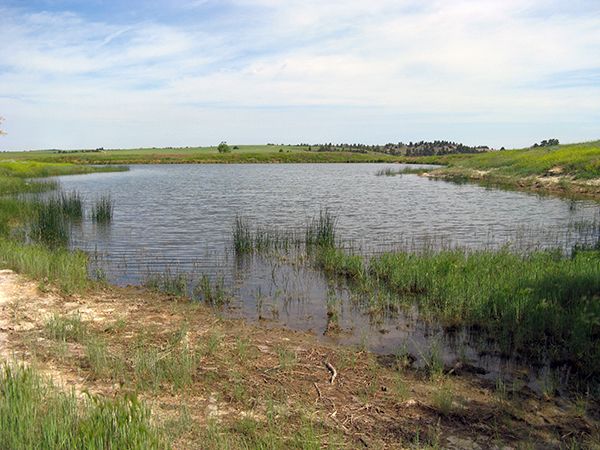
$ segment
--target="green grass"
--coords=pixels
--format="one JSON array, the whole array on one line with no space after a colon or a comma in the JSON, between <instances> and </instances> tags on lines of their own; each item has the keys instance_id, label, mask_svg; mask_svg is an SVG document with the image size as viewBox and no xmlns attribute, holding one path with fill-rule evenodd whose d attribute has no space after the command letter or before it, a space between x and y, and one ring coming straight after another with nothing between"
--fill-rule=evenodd
<instances>
[{"instance_id":1,"label":"green grass","mask_svg":"<svg viewBox=\"0 0 600 450\"><path fill-rule=\"evenodd\" d=\"M33 178L43 178L55 176L82 174L102 172L127 171L128 167L97 167L78 165L56 161L34 161L22 156L33 153L21 152L16 153L10 152L0 153L0 177Z\"/></svg>"},{"instance_id":2,"label":"green grass","mask_svg":"<svg viewBox=\"0 0 600 450\"><path fill-rule=\"evenodd\" d=\"M189 283L188 276L183 273L174 272L167 268L164 272L148 274L144 282L145 287L156 292L161 292L169 295L185 297L189 294Z\"/></svg>"},{"instance_id":3,"label":"green grass","mask_svg":"<svg viewBox=\"0 0 600 450\"><path fill-rule=\"evenodd\" d=\"M51 339L64 342L82 342L88 335L87 323L83 322L79 314L75 314L68 316L63 316L55 314L45 322L45 334Z\"/></svg>"},{"instance_id":4,"label":"green grass","mask_svg":"<svg viewBox=\"0 0 600 450\"><path fill-rule=\"evenodd\" d=\"M87 256L82 252L78 251L72 252L65 249L51 249L42 245L25 244L12 240L0 238L0 266L26 274L38 280L46 280L54 283L62 290L67 293L80 292L90 284L87 274Z\"/></svg>"},{"instance_id":5,"label":"green grass","mask_svg":"<svg viewBox=\"0 0 600 450\"><path fill-rule=\"evenodd\" d=\"M462 182L473 181L483 184L505 188L557 193L570 196L584 196L596 198L600 195L600 186L588 181L600 179L600 141L514 150L496 151L471 155L450 155L438 158L436 162L448 166L443 168L430 171L430 175L450 181Z\"/></svg>"},{"instance_id":6,"label":"green grass","mask_svg":"<svg viewBox=\"0 0 600 450\"><path fill-rule=\"evenodd\" d=\"M44 181L37 181L33 182L26 179L13 176L0 175L0 195L24 193L36 193L43 192L55 189L58 187L58 183L54 180Z\"/></svg>"},{"instance_id":7,"label":"green grass","mask_svg":"<svg viewBox=\"0 0 600 450\"><path fill-rule=\"evenodd\" d=\"M286 231L256 226L252 226L246 217L236 216L232 230L233 247L237 255L252 253L266 253L274 251L288 251L293 248L298 248L303 242L296 233L292 231Z\"/></svg>"},{"instance_id":8,"label":"green grass","mask_svg":"<svg viewBox=\"0 0 600 450\"><path fill-rule=\"evenodd\" d=\"M210 277L205 274L203 274L198 281L192 291L192 295L194 299L201 300L210 305L219 306L227 302L228 300L225 290L225 285L224 278L221 276L217 277L215 281L211 283Z\"/></svg>"},{"instance_id":9,"label":"green grass","mask_svg":"<svg viewBox=\"0 0 600 450\"><path fill-rule=\"evenodd\" d=\"M84 203L81 194L77 191L73 191L69 192L59 192L58 197L62 210L63 214L71 220L78 221L83 218Z\"/></svg>"},{"instance_id":10,"label":"green grass","mask_svg":"<svg viewBox=\"0 0 600 450\"><path fill-rule=\"evenodd\" d=\"M506 250L483 250L479 251L451 250L436 252L410 253L406 252L386 253L369 259L332 248L323 248L315 260L326 273L351 279L355 288L367 293L383 291L393 294L385 298L401 306L417 304L422 318L440 322L447 327L468 327L496 341L505 354L518 354L537 361L547 359L554 363L568 363L580 376L600 381L600 347L597 340L600 335L600 250L582 250L567 258L559 252L539 251L523 256Z\"/></svg>"},{"instance_id":11,"label":"green grass","mask_svg":"<svg viewBox=\"0 0 600 450\"><path fill-rule=\"evenodd\" d=\"M380 169L376 172L376 176L392 176L401 175L405 172L404 171L403 169L397 169L390 167L385 167L387 168Z\"/></svg>"},{"instance_id":12,"label":"green grass","mask_svg":"<svg viewBox=\"0 0 600 450\"><path fill-rule=\"evenodd\" d=\"M306 248L324 246L335 246L337 217L327 209L321 209L318 215L309 220L305 226L303 235L295 230L281 230L256 226L252 226L246 217L236 216L232 230L233 246L236 254L261 253L267 253L273 251L281 251L286 252L292 249L299 250L302 246Z\"/></svg>"},{"instance_id":13,"label":"green grass","mask_svg":"<svg viewBox=\"0 0 600 450\"><path fill-rule=\"evenodd\" d=\"M473 155L465 158L458 159L450 166L482 170L492 170L499 174L515 176L547 175L551 169L560 168L562 174L572 176L577 179L585 179L600 178L600 141L584 143L561 145L550 147L543 147L491 152Z\"/></svg>"},{"instance_id":14,"label":"green grass","mask_svg":"<svg viewBox=\"0 0 600 450\"><path fill-rule=\"evenodd\" d=\"M106 194L98 197L92 207L91 214L92 220L97 223L101 223L105 224L110 222L112 220L114 208L114 203L110 195Z\"/></svg>"},{"instance_id":15,"label":"green grass","mask_svg":"<svg viewBox=\"0 0 600 450\"><path fill-rule=\"evenodd\" d=\"M149 410L134 397L119 397L112 399L89 395L79 401L73 393L62 392L43 379L31 367L13 366L5 364L0 367L0 448L19 450L38 448L43 449L149 449L168 448L151 422Z\"/></svg>"},{"instance_id":16,"label":"green grass","mask_svg":"<svg viewBox=\"0 0 600 450\"><path fill-rule=\"evenodd\" d=\"M232 231L234 247L235 252L239 254L248 253L253 252L254 248L254 239L252 235L252 230L246 219L240 216L236 216L234 224Z\"/></svg>"},{"instance_id":17,"label":"green grass","mask_svg":"<svg viewBox=\"0 0 600 450\"><path fill-rule=\"evenodd\" d=\"M309 223L306 228L305 235L305 242L306 246L333 247L336 243L336 234L337 218L328 209L320 210L318 217L314 217Z\"/></svg>"},{"instance_id":18,"label":"green grass","mask_svg":"<svg viewBox=\"0 0 600 450\"><path fill-rule=\"evenodd\" d=\"M230 424L220 424L215 421L211 422L202 433L203 448L210 450L233 449L262 449L277 450L282 449L303 450L336 449L347 448L342 437L332 432L319 423L307 418L303 417L297 431L290 435L289 424L285 418L275 418L270 415L266 423L247 417Z\"/></svg>"},{"instance_id":19,"label":"green grass","mask_svg":"<svg viewBox=\"0 0 600 450\"><path fill-rule=\"evenodd\" d=\"M127 170L122 167L97 167L79 166L63 163L48 163L29 161L16 161L12 159L0 161L0 267L5 267L28 275L41 281L53 282L65 292L70 293L78 292L86 288L89 283L87 272L87 258L84 253L77 251L71 252L66 249L69 242L71 222L79 220L83 217L83 199L78 192L60 192L43 199L27 199L14 194L42 192L58 188L56 181L30 181L29 178L120 170ZM5 159L9 157L5 153L1 155Z\"/></svg>"},{"instance_id":20,"label":"green grass","mask_svg":"<svg viewBox=\"0 0 600 450\"><path fill-rule=\"evenodd\" d=\"M308 151L308 146L284 145L241 145L236 149L232 147L231 153L218 153L217 146L209 147L162 148L119 149L96 152L84 152L60 153L51 150L39 151L0 153L0 165L2 159L24 160L44 162L86 164L132 164L155 163L290 163L355 162L384 162L411 161L413 158L385 155L380 153L324 152Z\"/></svg>"},{"instance_id":21,"label":"green grass","mask_svg":"<svg viewBox=\"0 0 600 450\"><path fill-rule=\"evenodd\" d=\"M155 390L165 385L170 385L176 390L181 390L191 385L200 362L199 353L190 348L187 344L177 343L164 350L149 345L139 346L135 351L132 363L134 375L138 389L147 390Z\"/></svg>"},{"instance_id":22,"label":"green grass","mask_svg":"<svg viewBox=\"0 0 600 450\"><path fill-rule=\"evenodd\" d=\"M50 248L56 248L65 247L69 244L70 238L70 224L67 217L64 212L62 203L59 197L51 197L44 200L35 202L36 213L31 225L30 235L33 240Z\"/></svg>"},{"instance_id":23,"label":"green grass","mask_svg":"<svg viewBox=\"0 0 600 450\"><path fill-rule=\"evenodd\" d=\"M35 215L35 208L33 203L14 197L0 197L0 237L24 239L26 230L26 224L30 223Z\"/></svg>"}]
</instances>

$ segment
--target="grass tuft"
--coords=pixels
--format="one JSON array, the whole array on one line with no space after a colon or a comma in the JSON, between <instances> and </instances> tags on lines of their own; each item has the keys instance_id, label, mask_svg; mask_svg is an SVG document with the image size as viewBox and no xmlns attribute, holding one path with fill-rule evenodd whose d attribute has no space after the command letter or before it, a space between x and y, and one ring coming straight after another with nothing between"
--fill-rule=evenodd
<instances>
[{"instance_id":1,"label":"grass tuft","mask_svg":"<svg viewBox=\"0 0 600 450\"><path fill-rule=\"evenodd\" d=\"M328 209L323 209L319 211L319 216L312 219L307 225L305 232L305 243L307 247L311 246L328 247L330 248L335 246L337 219Z\"/></svg>"},{"instance_id":2,"label":"grass tuft","mask_svg":"<svg viewBox=\"0 0 600 450\"><path fill-rule=\"evenodd\" d=\"M106 194L101 196L97 199L92 207L91 214L92 220L97 223L108 223L112 221L114 208L114 203L110 194Z\"/></svg>"},{"instance_id":3,"label":"grass tuft","mask_svg":"<svg viewBox=\"0 0 600 450\"><path fill-rule=\"evenodd\" d=\"M79 251L71 252L63 248L51 249L41 245L31 245L0 238L0 265L40 280L47 280L53 282L65 293L71 293L80 292L90 284L87 274L87 257L84 253Z\"/></svg>"},{"instance_id":4,"label":"grass tuft","mask_svg":"<svg viewBox=\"0 0 600 450\"><path fill-rule=\"evenodd\" d=\"M0 367L0 448L15 449L46 448L73 449L77 448L96 449L115 449L119 448L140 449L151 449L168 448L150 421L150 412L136 397L120 397L112 399L89 395L84 400L78 400L73 393L64 393L45 381L31 367L15 366L5 364Z\"/></svg>"}]
</instances>

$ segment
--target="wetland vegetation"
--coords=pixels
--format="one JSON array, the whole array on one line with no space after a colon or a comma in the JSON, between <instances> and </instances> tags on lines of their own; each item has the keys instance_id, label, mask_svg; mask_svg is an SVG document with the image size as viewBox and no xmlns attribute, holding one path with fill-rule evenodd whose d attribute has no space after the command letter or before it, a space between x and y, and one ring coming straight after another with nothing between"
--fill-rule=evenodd
<instances>
[{"instance_id":1,"label":"wetland vegetation","mask_svg":"<svg viewBox=\"0 0 600 450\"><path fill-rule=\"evenodd\" d=\"M328 273L349 280L353 288L365 294L377 292L383 295L369 297L376 307L387 309L410 308L416 303L422 320L440 321L446 329L451 331L461 327L470 329L489 347L489 340L497 344L500 352L506 356L521 355L533 363L548 364L553 367L567 366L574 379L585 380L583 388L597 390L600 373L600 355L598 319L600 315L600 247L576 251L566 256L559 251L539 251L526 254L517 254L507 250L470 251L459 249L434 252L390 252L368 258L335 248L321 249L315 263Z\"/></svg>"},{"instance_id":2,"label":"wetland vegetation","mask_svg":"<svg viewBox=\"0 0 600 450\"><path fill-rule=\"evenodd\" d=\"M597 221L589 224L592 239L570 251L541 249L523 252L510 248L428 248L365 253L343 238L336 213L326 207L295 228L275 228L239 213L228 229L236 260L263 255L290 265L316 269L328 279L332 290L324 297L329 333L345 333L337 326L341 309L335 286L347 286L373 312L388 316L416 308L421 321L441 324L450 335L463 328L481 342L483 348L556 370L548 375L542 398L520 386L517 378L500 378L490 383L468 373L469 364L447 366L435 341L422 350L420 367L412 365L415 357L400 348L394 355L377 355L358 349L327 346L311 337L220 318L233 293L224 277L205 274L198 278L174 269L148 273L144 282L147 292L114 288L89 280L88 253L70 249L72 229L84 220L111 222L115 199L104 194L86 206L86 196L76 190L57 190L57 182L32 181L29 177L76 173L79 169L68 164L10 163L3 176L6 193L22 195L0 196L0 258L2 265L33 277L42 293L28 297L32 308L41 300L52 316L38 316L15 302L10 316L32 324L11 334L17 353L27 350L41 368L48 364L100 392L111 392L111 401L99 393L81 398L49 383L34 369L11 364L3 367L0 410L6 412L0 444L25 449L33 440L75 446L164 448L173 443L180 447L201 443L208 448L353 448L365 442L377 446L444 447L457 436L466 439L484 433L486 445L541 443L551 447L591 448L598 440L599 327L600 250L592 244L600 241ZM565 406L549 420L551 425L543 429L534 424L535 411L550 409L549 398ZM53 412L41 407L50 404L67 419L59 424ZM27 438L24 425L43 431ZM148 407L131 392L151 401L153 414ZM412 409L427 421L400 412ZM344 386L339 386L331 374L340 374ZM81 172L107 169L84 167ZM565 436L564 426L574 431Z\"/></svg>"}]
</instances>

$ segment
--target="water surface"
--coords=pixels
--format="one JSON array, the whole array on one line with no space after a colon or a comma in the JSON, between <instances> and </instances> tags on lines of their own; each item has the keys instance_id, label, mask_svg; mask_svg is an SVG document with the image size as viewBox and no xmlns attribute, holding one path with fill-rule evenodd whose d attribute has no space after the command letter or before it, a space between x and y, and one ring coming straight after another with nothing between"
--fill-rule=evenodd
<instances>
[{"instance_id":1,"label":"water surface","mask_svg":"<svg viewBox=\"0 0 600 450\"><path fill-rule=\"evenodd\" d=\"M60 177L63 189L81 191L89 206L94 198L109 192L115 203L114 218L110 226L96 226L87 220L74 230L74 245L90 252L110 281L119 284L141 283L148 274L169 269L199 276L222 277L235 298L226 310L226 314L313 331L321 336L327 327L326 296L339 296L342 333L328 338L347 343L358 343L379 352L393 353L403 348L417 355L424 353L434 340L440 339L441 331L406 314L394 317L372 317L342 287L333 288L323 275L309 268L290 266L276 259L256 257L236 259L232 251L231 231L235 215L241 215L257 225L285 229L300 229L324 207L338 216L338 234L365 253L424 245L463 246L471 248L496 247L509 242L519 247L556 246L567 247L577 240L586 238L587 228L581 225L598 218L598 204L591 201L573 201L518 192L486 188L472 184L454 184L413 175L375 176L380 169L390 166L397 169L403 165L361 164L254 164L245 165L134 165L129 172L103 173ZM472 357L489 369L499 371L503 363L495 358L483 361L471 344L468 335L444 339L445 357L450 362L459 355Z\"/></svg>"}]
</instances>

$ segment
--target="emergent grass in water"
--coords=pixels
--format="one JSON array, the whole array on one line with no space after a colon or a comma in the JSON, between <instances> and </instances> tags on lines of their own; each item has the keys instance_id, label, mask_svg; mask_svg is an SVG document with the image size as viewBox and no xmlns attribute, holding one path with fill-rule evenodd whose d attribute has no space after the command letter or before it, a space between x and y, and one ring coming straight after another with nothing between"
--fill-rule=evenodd
<instances>
[{"instance_id":1,"label":"emergent grass in water","mask_svg":"<svg viewBox=\"0 0 600 450\"><path fill-rule=\"evenodd\" d=\"M247 219L238 215L235 219L232 234L234 251L239 255L250 253L267 253L273 251L288 251L292 249L315 247L330 247L335 245L337 219L329 210L325 209L320 211L318 216L309 220L305 226L303 236L296 230L279 230L256 226L252 226Z\"/></svg>"},{"instance_id":2,"label":"emergent grass in water","mask_svg":"<svg viewBox=\"0 0 600 450\"><path fill-rule=\"evenodd\" d=\"M93 222L100 223L108 223L112 220L114 208L114 202L109 194L105 194L96 200L92 208L91 214Z\"/></svg>"},{"instance_id":3,"label":"emergent grass in water","mask_svg":"<svg viewBox=\"0 0 600 450\"><path fill-rule=\"evenodd\" d=\"M482 250L478 251L456 250L416 253L401 252L387 253L370 258L349 254L340 249L324 248L317 255L315 263L327 273L351 280L354 287L364 292L383 290L393 294L390 298L401 305L417 304L421 318L440 321L446 328L467 327L484 334L498 343L507 356L517 354L537 362L548 362L552 365L569 365L583 380L600 379L600 348L597 343L600 332L600 250L594 249L577 251L570 257L556 251L538 251L523 255L504 250Z\"/></svg>"}]
</instances>

